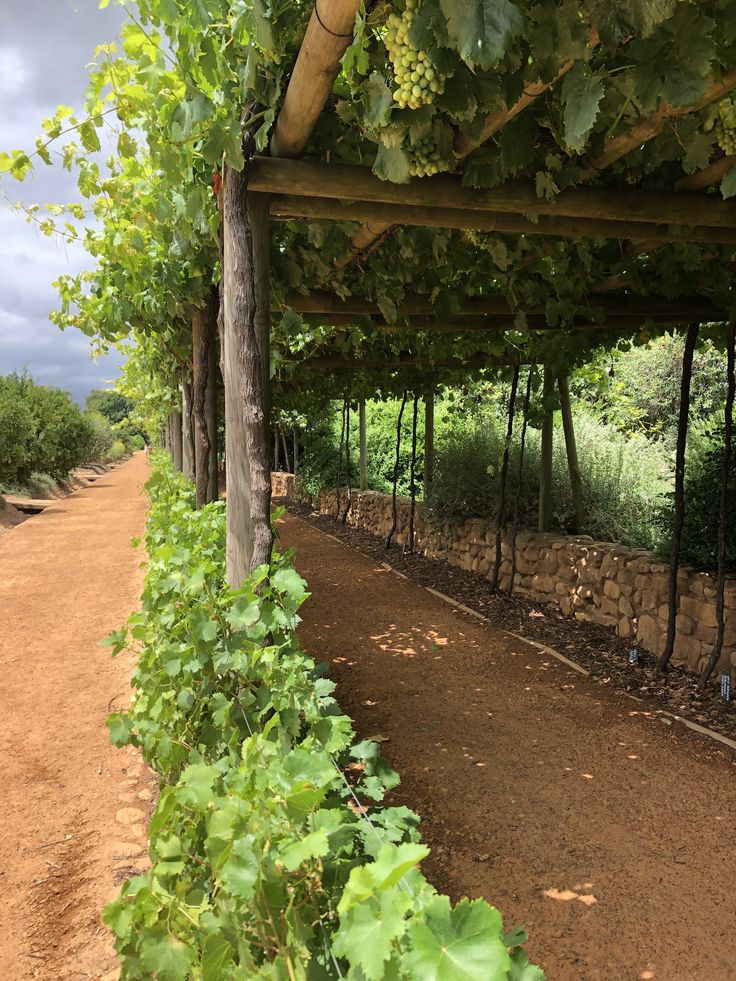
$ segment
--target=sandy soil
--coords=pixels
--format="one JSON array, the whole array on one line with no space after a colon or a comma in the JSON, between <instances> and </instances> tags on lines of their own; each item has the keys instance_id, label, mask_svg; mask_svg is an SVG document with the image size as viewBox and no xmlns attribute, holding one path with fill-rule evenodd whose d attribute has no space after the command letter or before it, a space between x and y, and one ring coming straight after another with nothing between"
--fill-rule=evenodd
<instances>
[{"instance_id":1,"label":"sandy soil","mask_svg":"<svg viewBox=\"0 0 736 981\"><path fill-rule=\"evenodd\" d=\"M284 545L298 547L296 563L312 591L299 632L304 646L317 660L328 660L342 706L354 717L360 736L384 736L383 751L403 780L392 800L420 811L423 832L433 851L424 868L433 883L453 896L484 896L499 906L509 927L524 922L530 931L529 955L546 968L549 981L621 981L656 978L660 981L732 981L736 979L735 882L732 831L736 807L736 759L729 749L691 733L619 692L610 692L500 630L467 618L419 587L291 516L279 527Z\"/></svg>"},{"instance_id":2,"label":"sandy soil","mask_svg":"<svg viewBox=\"0 0 736 981\"><path fill-rule=\"evenodd\" d=\"M99 917L102 907L117 891L120 880L146 861L145 824L151 793L150 777L133 753L110 747L104 722L110 709L125 702L129 694L128 677L133 662L124 656L115 661L97 643L135 608L141 586L140 552L130 548L130 538L142 533L147 505L141 491L148 470L142 452L110 473L0 536L0 783L3 803L0 832L0 977L3 981L116 978L117 974L111 940Z\"/></svg>"}]
</instances>

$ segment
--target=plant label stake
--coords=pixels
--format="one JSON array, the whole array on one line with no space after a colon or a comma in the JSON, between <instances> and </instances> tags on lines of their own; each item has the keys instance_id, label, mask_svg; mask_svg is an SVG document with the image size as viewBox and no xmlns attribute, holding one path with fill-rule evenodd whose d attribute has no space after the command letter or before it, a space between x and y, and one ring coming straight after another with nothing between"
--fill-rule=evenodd
<instances>
[{"instance_id":1,"label":"plant label stake","mask_svg":"<svg viewBox=\"0 0 736 981\"><path fill-rule=\"evenodd\" d=\"M721 697L724 702L730 702L731 698L731 680L729 672L722 672L720 682Z\"/></svg>"},{"instance_id":2,"label":"plant label stake","mask_svg":"<svg viewBox=\"0 0 736 981\"><path fill-rule=\"evenodd\" d=\"M631 666L637 665L639 656L637 647L628 650L627 657L628 664Z\"/></svg>"}]
</instances>

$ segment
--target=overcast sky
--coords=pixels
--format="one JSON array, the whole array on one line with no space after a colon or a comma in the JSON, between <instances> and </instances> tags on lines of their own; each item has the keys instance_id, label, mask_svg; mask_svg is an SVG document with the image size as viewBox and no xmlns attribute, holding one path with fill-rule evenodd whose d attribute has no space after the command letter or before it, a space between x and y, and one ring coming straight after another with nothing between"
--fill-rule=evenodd
<instances>
[{"instance_id":1,"label":"overcast sky","mask_svg":"<svg viewBox=\"0 0 736 981\"><path fill-rule=\"evenodd\" d=\"M59 166L47 167L40 162L35 176L20 184L6 176L0 178L0 374L26 369L38 381L63 388L81 402L92 388L104 386L117 376L120 356L115 352L92 361L89 340L76 330L61 331L48 320L48 313L58 305L52 282L64 272L75 273L90 263L84 249L42 236L8 205L8 198L33 203L80 201L74 177ZM98 10L98 0L0 0L0 150L33 149L42 118L53 113L59 102L80 108L87 77L85 67L92 59L95 45L115 39L125 12L113 3L106 10Z\"/></svg>"}]
</instances>

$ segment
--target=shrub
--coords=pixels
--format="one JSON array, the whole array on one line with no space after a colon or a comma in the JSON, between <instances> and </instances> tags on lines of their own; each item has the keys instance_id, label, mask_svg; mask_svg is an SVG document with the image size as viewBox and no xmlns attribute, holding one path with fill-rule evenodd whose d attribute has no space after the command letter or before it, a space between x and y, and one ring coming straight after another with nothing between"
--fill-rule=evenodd
<instances>
[{"instance_id":1,"label":"shrub","mask_svg":"<svg viewBox=\"0 0 736 981\"><path fill-rule=\"evenodd\" d=\"M57 480L63 479L73 467L85 460L93 437L93 427L67 393L59 389L37 385L27 376L12 374L0 379L0 456L4 479L22 483L26 482L32 472L47 473Z\"/></svg>"}]
</instances>

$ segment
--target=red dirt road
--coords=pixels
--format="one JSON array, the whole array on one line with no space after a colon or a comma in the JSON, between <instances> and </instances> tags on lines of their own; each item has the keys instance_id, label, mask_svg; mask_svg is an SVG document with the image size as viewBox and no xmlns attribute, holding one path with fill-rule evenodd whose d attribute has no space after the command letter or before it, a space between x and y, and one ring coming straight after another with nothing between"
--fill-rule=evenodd
<instances>
[{"instance_id":1,"label":"red dirt road","mask_svg":"<svg viewBox=\"0 0 736 981\"><path fill-rule=\"evenodd\" d=\"M524 922L530 933L529 956L545 967L549 981L733 981L736 977L736 880L732 830L736 813L736 753L704 737L696 736L620 693L607 692L562 664L498 630L465 617L424 590L290 516L279 525L283 544L298 547L296 563L312 591L300 630L302 645L317 660L328 660L342 707L354 717L360 736L384 735L383 753L403 778L393 801L419 810L424 835L433 850L424 868L431 881L452 896L484 896L501 908L508 927Z\"/></svg>"},{"instance_id":2,"label":"red dirt road","mask_svg":"<svg viewBox=\"0 0 736 981\"><path fill-rule=\"evenodd\" d=\"M142 534L147 503L141 492L148 466L142 453L79 492L60 500L47 511L0 535L0 777L2 816L0 823L0 977L2 981L98 979L117 976L112 942L100 919L100 910L117 890L120 879L145 860L145 823L151 791L144 769L135 755L110 747L104 722L110 708L128 700L131 659L124 656L114 662L97 641L119 625L137 605L141 585L140 552L130 548L130 537Z\"/></svg>"}]
</instances>

